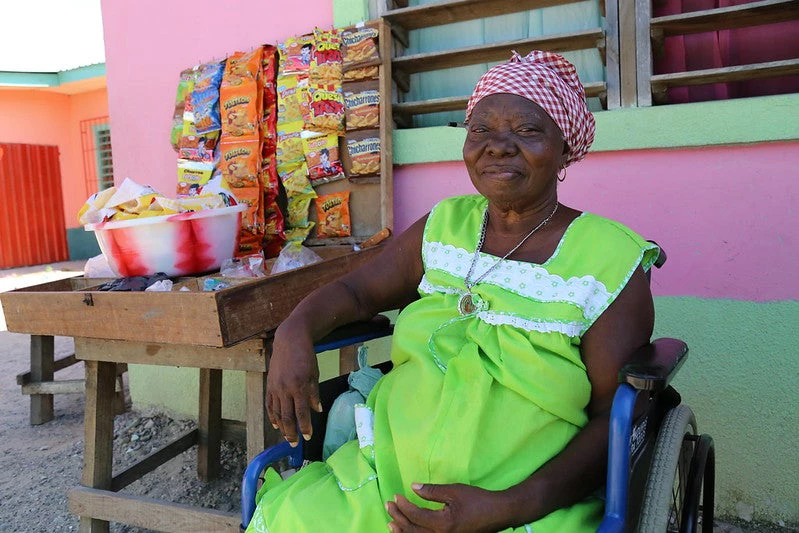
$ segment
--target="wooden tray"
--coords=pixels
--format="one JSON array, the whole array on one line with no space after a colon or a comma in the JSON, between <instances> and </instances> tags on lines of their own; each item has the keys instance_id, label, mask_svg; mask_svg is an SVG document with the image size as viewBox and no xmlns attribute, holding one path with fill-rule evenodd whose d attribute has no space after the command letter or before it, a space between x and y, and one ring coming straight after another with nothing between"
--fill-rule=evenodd
<instances>
[{"instance_id":1,"label":"wooden tray","mask_svg":"<svg viewBox=\"0 0 799 533\"><path fill-rule=\"evenodd\" d=\"M180 279L172 292L105 292L92 289L108 280L80 277L70 278L0 294L0 299L9 331L29 334L100 338L162 343L224 347L274 329L309 292L360 266L379 253L380 245L355 253L349 246L327 246L313 249L326 260L306 267L272 276L243 281L232 287L213 292L202 292L202 278ZM189 291L178 291L185 286Z\"/></svg>"}]
</instances>

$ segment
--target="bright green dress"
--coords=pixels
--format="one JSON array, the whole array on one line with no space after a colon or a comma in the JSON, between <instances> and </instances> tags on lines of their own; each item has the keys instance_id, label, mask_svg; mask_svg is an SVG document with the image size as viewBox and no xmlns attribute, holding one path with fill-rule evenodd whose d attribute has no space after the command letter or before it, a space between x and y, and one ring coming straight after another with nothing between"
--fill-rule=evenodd
<instances>
[{"instance_id":1,"label":"bright green dress","mask_svg":"<svg viewBox=\"0 0 799 533\"><path fill-rule=\"evenodd\" d=\"M420 298L401 312L396 324L391 357L395 368L377 383L364 406L356 408L357 441L349 441L325 462L312 463L288 479L265 490L247 532L384 532L390 519L383 504L401 493L418 505L437 506L420 500L410 488L411 483L464 483L497 491L520 483L563 449L588 421L586 410L591 388L580 354L580 338L621 292L638 264L647 270L657 258L657 249L623 225L585 212L571 223L551 258L541 265L506 260L471 290L478 305L472 314L459 315L458 300L465 291L464 280L474 256L487 203L481 195L444 199L432 211L425 227L422 253L425 273L418 289ZM588 499L516 530L540 533L577 533L595 531L604 509L600 500ZM481 254L471 279L476 279L493 265L497 257Z\"/></svg>"}]
</instances>

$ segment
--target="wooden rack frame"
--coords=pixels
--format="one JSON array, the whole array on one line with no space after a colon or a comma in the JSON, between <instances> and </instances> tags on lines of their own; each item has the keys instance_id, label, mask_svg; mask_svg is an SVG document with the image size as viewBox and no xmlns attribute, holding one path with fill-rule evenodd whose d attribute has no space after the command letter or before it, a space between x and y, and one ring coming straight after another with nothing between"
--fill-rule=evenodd
<instances>
[{"instance_id":1,"label":"wooden rack frame","mask_svg":"<svg viewBox=\"0 0 799 533\"><path fill-rule=\"evenodd\" d=\"M596 28L569 33L488 43L483 45L420 54L402 55L403 50L408 46L408 31L494 16L517 13L534 9L570 4L577 0L454 0L407 8L407 2L394 2L394 7L382 13L383 18L389 21L395 38L392 65L398 100L393 107L394 119L399 127L410 127L414 115L466 109L468 95L413 101L403 101L403 95L409 91L411 74L498 61L508 58L512 49L524 54L534 49L562 52L597 48L607 68L607 81L585 84L588 97L599 97L605 109L619 107L621 102L620 95L619 54L616 0L600 0L600 5L605 11L607 23L605 28Z\"/></svg>"},{"instance_id":2,"label":"wooden rack frame","mask_svg":"<svg viewBox=\"0 0 799 533\"><path fill-rule=\"evenodd\" d=\"M730 7L711 9L653 18L651 0L635 0L635 37L634 42L638 55L636 76L638 106L649 106L653 103L667 103L667 91L668 87L700 85L709 83L730 82L799 74L799 58L785 60L666 74L653 75L653 55L663 54L664 37L757 26L799 19L799 3L795 0L764 0ZM622 49L634 41L622 38Z\"/></svg>"}]
</instances>

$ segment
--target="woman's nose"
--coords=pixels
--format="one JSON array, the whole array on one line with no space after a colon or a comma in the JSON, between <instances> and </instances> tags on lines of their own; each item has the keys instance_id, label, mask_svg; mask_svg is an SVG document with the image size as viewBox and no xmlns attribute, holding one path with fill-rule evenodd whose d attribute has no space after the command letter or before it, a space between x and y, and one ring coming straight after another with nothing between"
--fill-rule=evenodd
<instances>
[{"instance_id":1,"label":"woman's nose","mask_svg":"<svg viewBox=\"0 0 799 533\"><path fill-rule=\"evenodd\" d=\"M508 135L503 133L496 133L488 139L486 150L490 155L497 157L501 157L515 154L519 150L512 138Z\"/></svg>"}]
</instances>

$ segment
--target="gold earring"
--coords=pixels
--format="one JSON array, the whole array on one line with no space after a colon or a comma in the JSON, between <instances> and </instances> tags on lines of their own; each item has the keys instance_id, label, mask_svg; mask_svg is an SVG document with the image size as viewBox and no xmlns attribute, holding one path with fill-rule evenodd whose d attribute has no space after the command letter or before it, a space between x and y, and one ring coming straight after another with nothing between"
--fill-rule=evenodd
<instances>
[{"instance_id":1,"label":"gold earring","mask_svg":"<svg viewBox=\"0 0 799 533\"><path fill-rule=\"evenodd\" d=\"M562 176L560 172L557 177L558 181L561 182L565 181L566 177L566 169L565 167L561 169L562 173Z\"/></svg>"}]
</instances>

